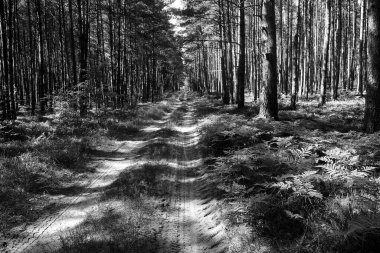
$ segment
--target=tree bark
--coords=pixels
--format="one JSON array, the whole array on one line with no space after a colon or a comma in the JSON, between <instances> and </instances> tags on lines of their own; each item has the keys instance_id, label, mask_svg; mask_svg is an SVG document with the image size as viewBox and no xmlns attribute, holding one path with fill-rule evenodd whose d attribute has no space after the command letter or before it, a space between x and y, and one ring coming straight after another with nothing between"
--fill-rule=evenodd
<instances>
[{"instance_id":1,"label":"tree bark","mask_svg":"<svg viewBox=\"0 0 380 253\"><path fill-rule=\"evenodd\" d=\"M277 89L278 85L277 64L276 34L275 4L275 0L264 0L263 4L262 13L262 41L263 45L262 52L263 50L262 58L263 64L262 68L263 74L263 85L261 93L261 97L260 112L259 116L264 118L268 118L278 120L278 106Z\"/></svg>"},{"instance_id":2,"label":"tree bark","mask_svg":"<svg viewBox=\"0 0 380 253\"><path fill-rule=\"evenodd\" d=\"M329 78L329 54L330 42L331 20L331 0L326 0L326 6L325 11L326 9L325 18L325 31L323 49L323 64L321 86L320 96L320 100L319 105L323 107L326 103L327 90L327 86Z\"/></svg>"},{"instance_id":3,"label":"tree bark","mask_svg":"<svg viewBox=\"0 0 380 253\"><path fill-rule=\"evenodd\" d=\"M368 45L368 75L367 86L366 103L365 112L364 127L367 133L372 133L380 130L380 30L380 4L378 0L368 0L368 28L369 32Z\"/></svg>"},{"instance_id":4,"label":"tree bark","mask_svg":"<svg viewBox=\"0 0 380 253\"><path fill-rule=\"evenodd\" d=\"M69 0L68 2L70 22L70 41L71 51L72 71L73 83L69 86L72 87L78 84L77 73L76 54L75 46L74 27L73 7L73 3L71 2L74 0Z\"/></svg>"},{"instance_id":5,"label":"tree bark","mask_svg":"<svg viewBox=\"0 0 380 253\"><path fill-rule=\"evenodd\" d=\"M239 25L240 31L240 54L238 72L237 96L238 108L243 108L245 104L245 84L246 62L246 48L245 27L246 27L245 22L245 0L240 0L240 4L239 8L240 14L240 27Z\"/></svg>"}]
</instances>

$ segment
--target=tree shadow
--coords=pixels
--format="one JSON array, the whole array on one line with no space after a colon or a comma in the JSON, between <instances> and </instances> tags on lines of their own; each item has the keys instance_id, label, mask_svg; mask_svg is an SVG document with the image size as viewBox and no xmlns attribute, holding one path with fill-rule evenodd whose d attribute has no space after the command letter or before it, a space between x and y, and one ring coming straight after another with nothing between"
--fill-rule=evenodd
<instances>
[{"instance_id":1,"label":"tree shadow","mask_svg":"<svg viewBox=\"0 0 380 253\"><path fill-rule=\"evenodd\" d=\"M162 163L146 163L141 165L137 165L121 173L117 179L110 185L105 187L94 189L97 192L103 192L98 205L102 206L101 216L90 216L83 222L72 230L62 240L62 247L58 252L99 252L100 249L103 252L156 252L160 245L167 244L160 234L162 228L160 224L164 222L161 212L177 212L176 207L168 205L169 199L180 197L179 187L190 187L191 182L187 180L178 181L175 177L178 173L183 173L184 178L193 178L197 176L197 168L191 167L184 168L181 172L175 167Z\"/></svg>"}]
</instances>

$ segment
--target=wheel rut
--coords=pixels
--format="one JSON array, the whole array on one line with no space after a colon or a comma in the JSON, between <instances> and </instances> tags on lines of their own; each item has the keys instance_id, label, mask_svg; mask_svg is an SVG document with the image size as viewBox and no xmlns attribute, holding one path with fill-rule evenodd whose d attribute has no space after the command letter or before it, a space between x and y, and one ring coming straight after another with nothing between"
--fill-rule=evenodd
<instances>
[{"instance_id":1,"label":"wheel rut","mask_svg":"<svg viewBox=\"0 0 380 253\"><path fill-rule=\"evenodd\" d=\"M182 107L188 111L184 114L183 119L175 128L179 133L176 143L177 148L176 152L176 166L173 176L176 182L174 187L170 190L169 202L167 211L164 214L164 220L162 225L161 238L162 242L158 251L159 253L172 252L196 253L199 252L226 252L227 246L225 240L225 228L220 219L220 215L218 211L217 201L210 198L208 192L203 190L209 188L198 173L202 163L201 151L199 147L199 134L193 106L187 102L183 102Z\"/></svg>"},{"instance_id":2,"label":"wheel rut","mask_svg":"<svg viewBox=\"0 0 380 253\"><path fill-rule=\"evenodd\" d=\"M218 205L218 201L212 198L210 186L202 178L199 172L203 162L199 142L200 136L192 102L188 101L185 93L184 102L174 105L174 110L182 108L184 112L181 119L175 124L169 120L165 127L170 127L178 134L171 141L173 145L171 152L175 159L175 163L169 162L173 168L171 178L174 183L168 184L168 192L162 200L162 217L157 235L158 249L154 252L165 253L187 253L208 252L212 253L227 252L226 233L226 228L221 220ZM132 152L128 159L102 161L101 168L88 183L82 193L70 198L65 199L66 207L57 213L44 218L20 232L20 237L9 242L6 248L1 250L8 253L18 252L39 253L56 251L60 248L61 238L66 236L65 231L69 231L84 221L97 207L100 193L93 190L97 188L101 188L117 179L121 172L141 161L134 158ZM130 148L126 146L123 150ZM167 159L163 156L161 160Z\"/></svg>"}]
</instances>

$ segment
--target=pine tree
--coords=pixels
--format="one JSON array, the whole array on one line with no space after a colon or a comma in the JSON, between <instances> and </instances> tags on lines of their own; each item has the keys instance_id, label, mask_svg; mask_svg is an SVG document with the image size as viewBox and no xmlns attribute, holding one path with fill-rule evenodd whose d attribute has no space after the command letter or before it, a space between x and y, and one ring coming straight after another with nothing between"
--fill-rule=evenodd
<instances>
[{"instance_id":1,"label":"pine tree","mask_svg":"<svg viewBox=\"0 0 380 253\"><path fill-rule=\"evenodd\" d=\"M368 46L368 73L367 90L366 101L365 116L364 125L365 129L368 133L372 133L380 130L380 5L379 1L375 0L368 0L368 27L369 31Z\"/></svg>"}]
</instances>

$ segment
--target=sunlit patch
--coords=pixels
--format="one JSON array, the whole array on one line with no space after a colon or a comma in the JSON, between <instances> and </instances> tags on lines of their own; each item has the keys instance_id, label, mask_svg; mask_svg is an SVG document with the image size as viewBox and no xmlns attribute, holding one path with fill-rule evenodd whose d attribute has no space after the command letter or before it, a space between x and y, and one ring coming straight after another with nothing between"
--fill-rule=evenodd
<instances>
[{"instance_id":1,"label":"sunlit patch","mask_svg":"<svg viewBox=\"0 0 380 253\"><path fill-rule=\"evenodd\" d=\"M173 128L174 130L179 132L182 133L188 133L195 132L197 130L198 126L196 125L191 125L189 126L174 126Z\"/></svg>"},{"instance_id":2,"label":"sunlit patch","mask_svg":"<svg viewBox=\"0 0 380 253\"><path fill-rule=\"evenodd\" d=\"M203 159L199 158L201 159L198 159L190 161L178 161L179 168L185 169L190 168L195 168L200 166L203 165Z\"/></svg>"},{"instance_id":3,"label":"sunlit patch","mask_svg":"<svg viewBox=\"0 0 380 253\"><path fill-rule=\"evenodd\" d=\"M194 115L189 115L191 114L183 116L184 119L187 120L193 120L194 119Z\"/></svg>"},{"instance_id":4,"label":"sunlit patch","mask_svg":"<svg viewBox=\"0 0 380 253\"><path fill-rule=\"evenodd\" d=\"M157 124L161 125L166 124L168 123L168 119L170 115L167 115L163 117L163 120L154 120L154 123Z\"/></svg>"},{"instance_id":5,"label":"sunlit patch","mask_svg":"<svg viewBox=\"0 0 380 253\"><path fill-rule=\"evenodd\" d=\"M199 144L199 138L192 138L194 139L190 139L179 143L175 141L169 141L168 143L177 147L182 148L187 148L197 146L195 145Z\"/></svg>"},{"instance_id":6,"label":"sunlit patch","mask_svg":"<svg viewBox=\"0 0 380 253\"><path fill-rule=\"evenodd\" d=\"M44 234L44 236L54 235L54 234L62 232L66 230L74 228L79 225L87 218L88 214L89 213L85 211L86 209L84 210L73 210L68 213L67 213L66 217L55 223L50 226ZM92 208L91 211L93 211Z\"/></svg>"},{"instance_id":7,"label":"sunlit patch","mask_svg":"<svg viewBox=\"0 0 380 253\"><path fill-rule=\"evenodd\" d=\"M107 175L116 175L127 168L133 165L134 163L134 162L130 160L127 160L123 161L105 161L105 167L100 170L107 173Z\"/></svg>"},{"instance_id":8,"label":"sunlit patch","mask_svg":"<svg viewBox=\"0 0 380 253\"><path fill-rule=\"evenodd\" d=\"M150 126L142 129L141 130L145 132L150 133L161 130L162 128L154 126Z\"/></svg>"},{"instance_id":9,"label":"sunlit patch","mask_svg":"<svg viewBox=\"0 0 380 253\"><path fill-rule=\"evenodd\" d=\"M198 179L196 178L184 178L177 180L178 182L186 184L187 183L193 183Z\"/></svg>"}]
</instances>

